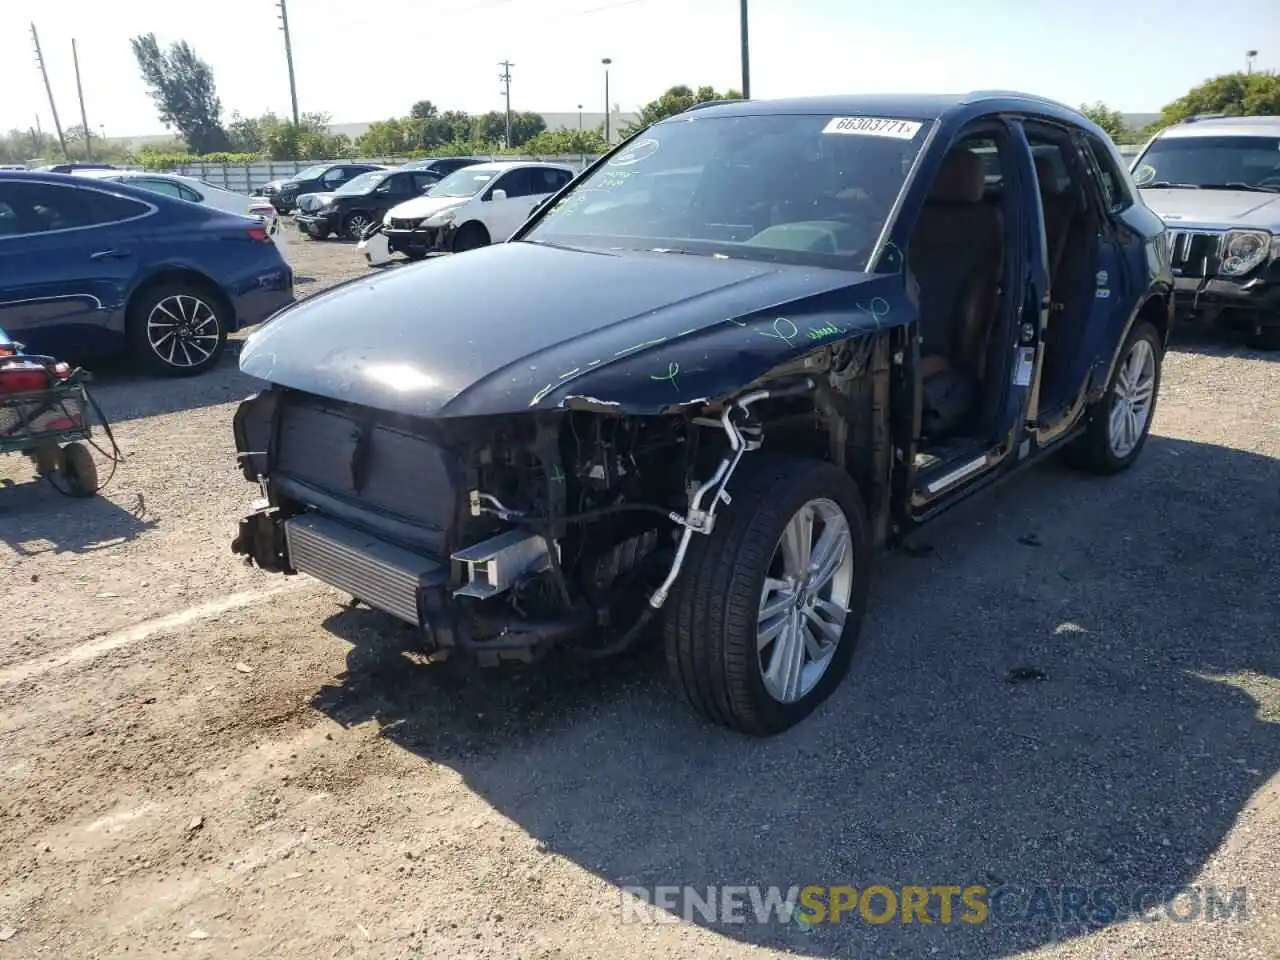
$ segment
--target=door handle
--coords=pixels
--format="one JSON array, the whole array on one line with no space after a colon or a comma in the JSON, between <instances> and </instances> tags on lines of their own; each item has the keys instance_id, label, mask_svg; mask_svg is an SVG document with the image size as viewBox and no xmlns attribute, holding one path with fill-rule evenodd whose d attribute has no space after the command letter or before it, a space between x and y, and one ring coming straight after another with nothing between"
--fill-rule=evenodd
<instances>
[{"instance_id":1,"label":"door handle","mask_svg":"<svg viewBox=\"0 0 1280 960\"><path fill-rule=\"evenodd\" d=\"M90 260L122 259L131 255L130 251L111 249L107 250L99 251L90 254Z\"/></svg>"}]
</instances>

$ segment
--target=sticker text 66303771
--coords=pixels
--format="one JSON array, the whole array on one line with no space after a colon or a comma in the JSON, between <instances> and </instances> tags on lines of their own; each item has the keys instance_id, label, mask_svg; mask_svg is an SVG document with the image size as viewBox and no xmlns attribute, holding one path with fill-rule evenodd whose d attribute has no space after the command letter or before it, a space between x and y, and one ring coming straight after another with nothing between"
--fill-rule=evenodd
<instances>
[{"instance_id":1,"label":"sticker text 66303771","mask_svg":"<svg viewBox=\"0 0 1280 960\"><path fill-rule=\"evenodd\" d=\"M836 134L886 137L905 140L912 140L921 129L922 123L913 121L889 118L863 117L837 117L831 119L822 132L826 134Z\"/></svg>"}]
</instances>

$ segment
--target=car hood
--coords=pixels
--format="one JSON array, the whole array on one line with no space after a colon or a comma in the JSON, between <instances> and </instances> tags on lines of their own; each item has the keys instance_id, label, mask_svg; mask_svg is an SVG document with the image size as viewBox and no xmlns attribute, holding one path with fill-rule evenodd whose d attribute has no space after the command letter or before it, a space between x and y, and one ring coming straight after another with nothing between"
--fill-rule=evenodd
<instances>
[{"instance_id":1,"label":"car hood","mask_svg":"<svg viewBox=\"0 0 1280 960\"><path fill-rule=\"evenodd\" d=\"M407 219L417 219L424 218L451 208L460 206L468 202L472 198L463 198L420 196L399 204L392 208L387 215L388 218Z\"/></svg>"},{"instance_id":2,"label":"car hood","mask_svg":"<svg viewBox=\"0 0 1280 960\"><path fill-rule=\"evenodd\" d=\"M1242 228L1265 229L1280 232L1280 194L1271 194L1249 191L1186 189L1162 189L1141 189L1142 196L1147 205L1173 228L1194 226L1216 229Z\"/></svg>"},{"instance_id":3,"label":"car hood","mask_svg":"<svg viewBox=\"0 0 1280 960\"><path fill-rule=\"evenodd\" d=\"M670 253L593 252L522 242L500 244L355 279L283 310L249 337L240 357L240 369L253 377L326 397L416 416L437 417L507 414L536 408L577 407L655 414L728 394L800 355L861 330L873 330L913 318L901 277Z\"/></svg>"}]
</instances>

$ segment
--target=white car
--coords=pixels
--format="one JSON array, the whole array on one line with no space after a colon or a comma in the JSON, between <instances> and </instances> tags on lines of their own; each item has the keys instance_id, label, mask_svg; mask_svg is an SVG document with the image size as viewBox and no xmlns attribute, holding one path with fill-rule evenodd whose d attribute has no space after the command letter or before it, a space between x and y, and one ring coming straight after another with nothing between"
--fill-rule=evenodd
<instances>
[{"instance_id":1,"label":"white car","mask_svg":"<svg viewBox=\"0 0 1280 960\"><path fill-rule=\"evenodd\" d=\"M260 217L266 221L269 232L287 259L287 246L278 215L270 201L262 197L247 196L223 189L196 178L176 174L108 169L87 169L74 171L75 175L95 179L126 183L133 186L240 215Z\"/></svg>"},{"instance_id":2,"label":"white car","mask_svg":"<svg viewBox=\"0 0 1280 960\"><path fill-rule=\"evenodd\" d=\"M561 189L575 177L575 171L566 165L528 161L499 161L467 166L445 177L425 194L393 207L384 217L381 231L387 238L389 253L401 252L411 259L420 259L433 252L459 252L506 240L528 217L538 203Z\"/></svg>"}]
</instances>

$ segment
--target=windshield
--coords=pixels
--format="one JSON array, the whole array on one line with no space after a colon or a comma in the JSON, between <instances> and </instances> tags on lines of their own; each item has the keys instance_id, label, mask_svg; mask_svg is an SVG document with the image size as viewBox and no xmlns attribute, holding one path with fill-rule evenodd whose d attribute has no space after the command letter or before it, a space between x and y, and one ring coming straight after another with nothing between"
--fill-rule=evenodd
<instances>
[{"instance_id":1,"label":"windshield","mask_svg":"<svg viewBox=\"0 0 1280 960\"><path fill-rule=\"evenodd\" d=\"M319 178L330 166L321 164L309 167L295 174L292 179L297 180L307 180Z\"/></svg>"},{"instance_id":2,"label":"windshield","mask_svg":"<svg viewBox=\"0 0 1280 960\"><path fill-rule=\"evenodd\" d=\"M1139 188L1172 185L1188 185L1201 187L1234 186L1241 188L1259 188L1280 191L1280 137L1270 136L1206 136L1157 138L1135 164L1133 175Z\"/></svg>"},{"instance_id":3,"label":"windshield","mask_svg":"<svg viewBox=\"0 0 1280 960\"><path fill-rule=\"evenodd\" d=\"M386 171L371 171L357 176L334 191L335 196L362 195L371 191L389 175Z\"/></svg>"},{"instance_id":4,"label":"windshield","mask_svg":"<svg viewBox=\"0 0 1280 960\"><path fill-rule=\"evenodd\" d=\"M479 169L472 167L461 169L442 179L427 192L427 196L438 197L465 198L473 196L485 188L501 171Z\"/></svg>"},{"instance_id":5,"label":"windshield","mask_svg":"<svg viewBox=\"0 0 1280 960\"><path fill-rule=\"evenodd\" d=\"M534 242L731 256L862 270L928 131L929 123L888 118L771 115L721 118L694 117L658 124L585 178L524 237Z\"/></svg>"}]
</instances>

